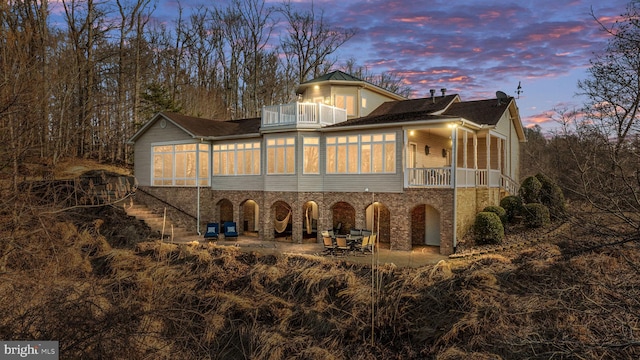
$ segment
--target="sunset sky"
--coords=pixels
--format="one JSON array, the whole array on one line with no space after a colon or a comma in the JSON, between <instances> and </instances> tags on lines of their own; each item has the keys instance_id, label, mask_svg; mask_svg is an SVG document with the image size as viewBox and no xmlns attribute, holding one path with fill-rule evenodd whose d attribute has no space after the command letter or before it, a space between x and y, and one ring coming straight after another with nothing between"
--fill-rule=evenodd
<instances>
[{"instance_id":1,"label":"sunset sky","mask_svg":"<svg viewBox=\"0 0 640 360\"><path fill-rule=\"evenodd\" d=\"M326 20L334 25L358 29L357 35L344 44L337 55L339 65L350 58L356 58L358 65L368 65L370 72L395 71L405 78L414 91L412 98L429 96L429 89L446 88L448 94L457 93L465 100L495 97L495 93L499 90L517 98L516 88L521 81L523 92L517 100L525 126L540 124L545 129L552 129L556 124L549 119L554 109L575 110L584 101L577 96L577 80L584 79L594 52L602 51L606 43L606 37L590 14L591 10L603 23L610 24L627 9L628 0L530 0L526 1L474 0L395 0L314 0L316 12L322 9ZM169 24L177 18L179 3L186 15L194 7L224 4L228 0L157 0L158 7L152 16L159 21ZM311 0L294 0L295 6L310 7ZM278 6L282 1L278 0L267 2ZM278 37L272 35L272 41L277 45Z\"/></svg>"}]
</instances>

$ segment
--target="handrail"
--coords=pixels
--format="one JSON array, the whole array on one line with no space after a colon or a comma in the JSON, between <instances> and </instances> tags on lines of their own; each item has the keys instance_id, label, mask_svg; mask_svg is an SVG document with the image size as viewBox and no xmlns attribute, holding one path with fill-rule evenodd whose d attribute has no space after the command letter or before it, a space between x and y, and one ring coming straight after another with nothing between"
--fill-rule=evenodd
<instances>
[{"instance_id":1,"label":"handrail","mask_svg":"<svg viewBox=\"0 0 640 360\"><path fill-rule=\"evenodd\" d=\"M138 185L137 191L140 191L153 198L159 201L165 205L172 208L181 213L197 221L197 217L174 205L170 203L143 189L139 186Z\"/></svg>"}]
</instances>

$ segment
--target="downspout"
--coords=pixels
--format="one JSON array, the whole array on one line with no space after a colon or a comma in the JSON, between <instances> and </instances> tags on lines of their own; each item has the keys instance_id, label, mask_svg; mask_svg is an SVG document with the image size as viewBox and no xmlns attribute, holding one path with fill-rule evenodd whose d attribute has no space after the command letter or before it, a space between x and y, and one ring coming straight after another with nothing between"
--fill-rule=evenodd
<instances>
[{"instance_id":1,"label":"downspout","mask_svg":"<svg viewBox=\"0 0 640 360\"><path fill-rule=\"evenodd\" d=\"M457 246L457 128L458 124L456 123L451 124L452 132L452 175L453 197L453 232L452 236L453 244L453 252L454 254Z\"/></svg>"},{"instance_id":2,"label":"downspout","mask_svg":"<svg viewBox=\"0 0 640 360\"><path fill-rule=\"evenodd\" d=\"M199 178L200 172L200 156L199 151L200 153L200 148L198 145L196 148L196 176L197 196L197 200L196 204L197 208L196 213L197 211L196 218L196 231L199 237L202 235L200 231L200 180L200 176ZM201 139L201 142L203 142L203 139Z\"/></svg>"}]
</instances>

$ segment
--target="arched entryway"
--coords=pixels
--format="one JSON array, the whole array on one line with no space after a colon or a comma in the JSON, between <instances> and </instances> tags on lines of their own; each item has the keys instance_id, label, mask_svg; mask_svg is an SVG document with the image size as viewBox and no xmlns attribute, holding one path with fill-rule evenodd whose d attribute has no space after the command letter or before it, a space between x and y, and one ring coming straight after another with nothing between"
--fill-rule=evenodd
<instances>
[{"instance_id":1,"label":"arched entryway","mask_svg":"<svg viewBox=\"0 0 640 360\"><path fill-rule=\"evenodd\" d=\"M349 230L353 227L355 227L355 208L350 204L346 202L337 202L331 207L332 215L332 226L336 234L348 234Z\"/></svg>"},{"instance_id":2,"label":"arched entryway","mask_svg":"<svg viewBox=\"0 0 640 360\"><path fill-rule=\"evenodd\" d=\"M302 237L304 239L317 239L317 227L319 214L318 207L317 203L313 201L308 201L304 203L302 211L303 216Z\"/></svg>"},{"instance_id":3,"label":"arched entryway","mask_svg":"<svg viewBox=\"0 0 640 360\"><path fill-rule=\"evenodd\" d=\"M245 235L253 235L257 236L259 232L260 228L259 205L253 200L250 199L243 202L240 208L241 212L240 216L241 222L241 228Z\"/></svg>"},{"instance_id":4,"label":"arched entryway","mask_svg":"<svg viewBox=\"0 0 640 360\"><path fill-rule=\"evenodd\" d=\"M411 240L412 246L422 246L426 245L433 246L440 246L440 212L432 206L424 204L421 204L414 207L411 211Z\"/></svg>"},{"instance_id":5,"label":"arched entryway","mask_svg":"<svg viewBox=\"0 0 640 360\"><path fill-rule=\"evenodd\" d=\"M225 222L230 221L234 221L233 212L233 203L229 200L225 198L226 199L221 199L217 204L218 211L219 217L218 222L222 224Z\"/></svg>"},{"instance_id":6,"label":"arched entryway","mask_svg":"<svg viewBox=\"0 0 640 360\"><path fill-rule=\"evenodd\" d=\"M365 217L366 229L378 234L377 241L384 243L390 243L391 236L390 211L382 202L375 202L366 207L365 212Z\"/></svg>"},{"instance_id":7,"label":"arched entryway","mask_svg":"<svg viewBox=\"0 0 640 360\"><path fill-rule=\"evenodd\" d=\"M272 219L274 231L274 238L278 241L291 241L292 237L292 210L291 206L287 203L279 200L274 203L271 208Z\"/></svg>"}]
</instances>

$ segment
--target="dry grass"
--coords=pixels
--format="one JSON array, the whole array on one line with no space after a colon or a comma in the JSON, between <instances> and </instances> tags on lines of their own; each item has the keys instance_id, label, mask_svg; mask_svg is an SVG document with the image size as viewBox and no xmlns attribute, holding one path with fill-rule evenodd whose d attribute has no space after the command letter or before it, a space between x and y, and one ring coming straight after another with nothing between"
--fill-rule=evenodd
<instances>
[{"instance_id":1,"label":"dry grass","mask_svg":"<svg viewBox=\"0 0 640 360\"><path fill-rule=\"evenodd\" d=\"M129 234L140 234L137 239L127 239L126 244L137 242L137 246L122 246L122 235L113 228L126 228L126 218L116 227L117 210L76 215L66 212L56 218L41 216L36 209L0 213L0 338L7 340L22 339L59 339L62 358L167 359L490 359L578 359L634 359L640 357L640 246L636 240L609 246L592 245L617 242L582 226L570 228L555 240L510 253L489 255L464 262L441 262L433 266L411 269L382 266L372 275L371 267L311 256L283 255L262 255L228 247L173 245L148 240L143 229L131 229Z\"/></svg>"}]
</instances>

